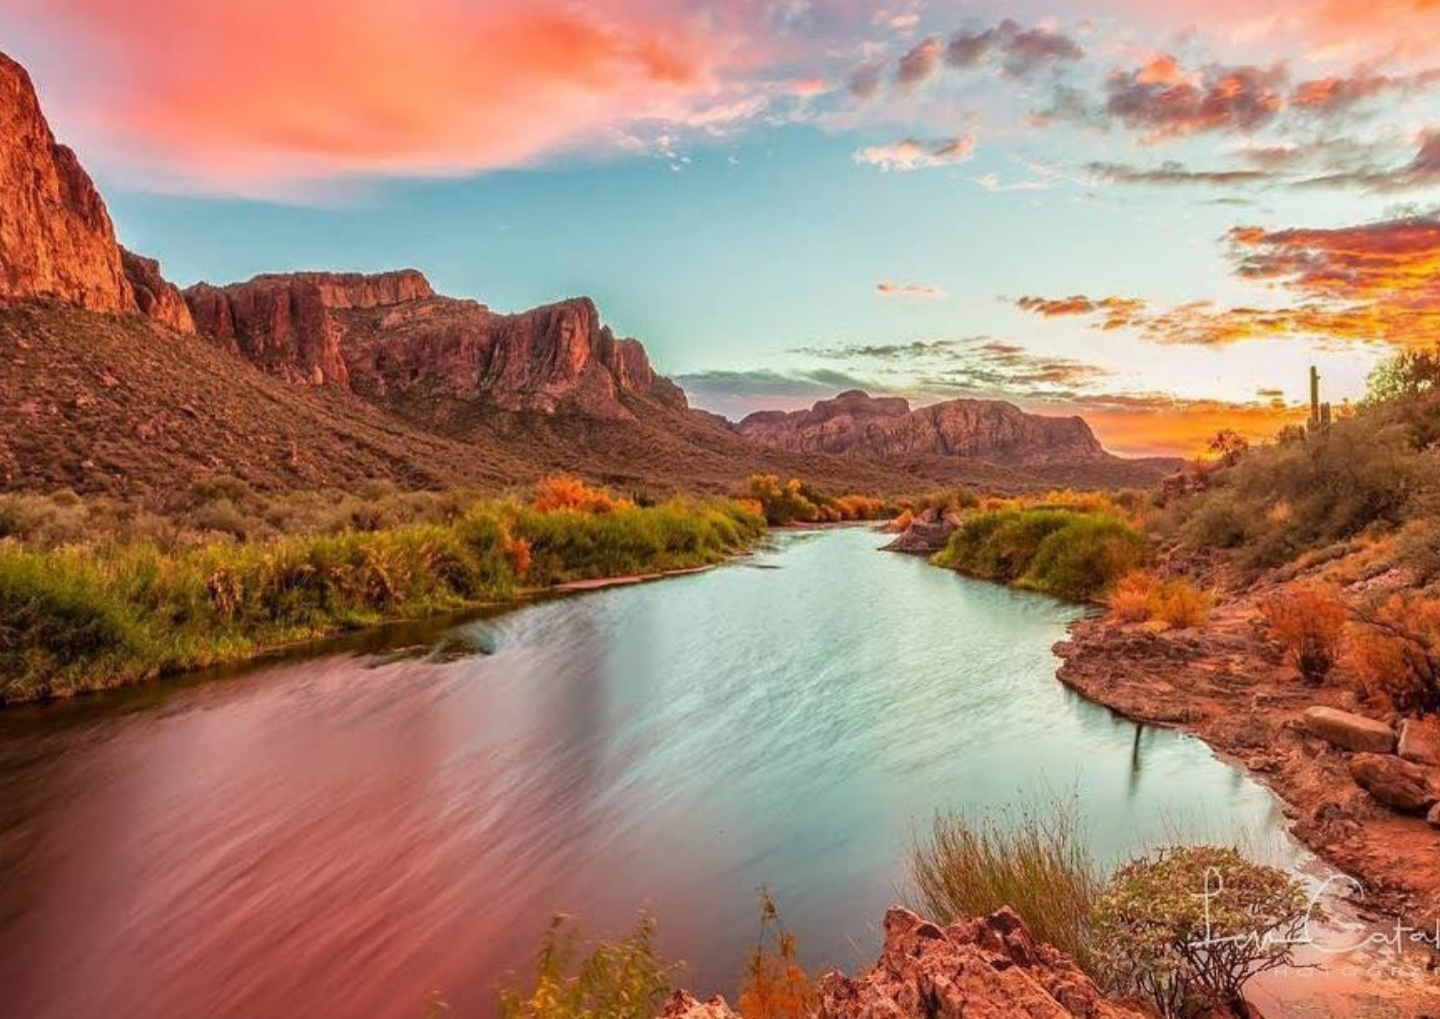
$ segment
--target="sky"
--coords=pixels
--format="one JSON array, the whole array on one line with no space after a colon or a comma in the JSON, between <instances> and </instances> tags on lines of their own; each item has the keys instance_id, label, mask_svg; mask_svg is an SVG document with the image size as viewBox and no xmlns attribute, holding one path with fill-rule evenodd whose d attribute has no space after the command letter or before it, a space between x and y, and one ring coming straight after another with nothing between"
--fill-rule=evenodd
<instances>
[{"instance_id":1,"label":"sky","mask_svg":"<svg viewBox=\"0 0 1440 1019\"><path fill-rule=\"evenodd\" d=\"M684 385L694 404L735 417L760 408L797 408L850 388L905 395L917 404L958 397L1003 398L1040 413L1084 415L1110 449L1124 453L1193 453L1221 426L1261 437L1296 417L1316 364L1329 400L1357 399L1379 359L1440 340L1440 46L1440 0L1110 0L977 2L810 0L215 0L0 0L0 48L29 67L57 136L75 147L101 187L126 246L160 258L170 279L224 283L272 270L421 268L440 291L508 312L586 293L617 332L642 339L659 369Z\"/></svg>"}]
</instances>

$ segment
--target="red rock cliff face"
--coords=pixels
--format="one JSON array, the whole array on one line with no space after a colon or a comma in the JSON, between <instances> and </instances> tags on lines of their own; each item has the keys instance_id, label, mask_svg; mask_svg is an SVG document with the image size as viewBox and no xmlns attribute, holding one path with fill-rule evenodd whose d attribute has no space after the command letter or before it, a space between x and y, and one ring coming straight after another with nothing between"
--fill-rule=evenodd
<instances>
[{"instance_id":1,"label":"red rock cliff face","mask_svg":"<svg viewBox=\"0 0 1440 1019\"><path fill-rule=\"evenodd\" d=\"M19 64L0 53L0 300L49 299L95 311L122 313L133 310L134 305L107 210L91 180L71 150L57 144L44 117L28 74Z\"/></svg>"},{"instance_id":2,"label":"red rock cliff face","mask_svg":"<svg viewBox=\"0 0 1440 1019\"><path fill-rule=\"evenodd\" d=\"M120 250L124 272L132 290L135 305L142 314L178 332L193 334L196 330L190 311L179 289L163 277L157 260L132 253L122 247Z\"/></svg>"},{"instance_id":3,"label":"red rock cliff face","mask_svg":"<svg viewBox=\"0 0 1440 1019\"><path fill-rule=\"evenodd\" d=\"M200 284L184 292L200 332L276 374L297 381L335 384L380 401L439 395L512 411L577 412L591 416L618 418L630 416L622 397L630 395L684 408L683 392L653 371L641 343L615 338L588 298L573 299L514 315L498 315L477 302L436 296L422 274L410 270L373 276L316 273L259 277L249 282L221 288Z\"/></svg>"},{"instance_id":4,"label":"red rock cliff face","mask_svg":"<svg viewBox=\"0 0 1440 1019\"><path fill-rule=\"evenodd\" d=\"M1029 414L1006 402L983 400L952 400L913 410L904 398L874 398L860 391L848 391L831 400L818 402L808 412L757 412L740 421L735 430L756 442L795 451L820 452L874 458L920 455L937 455L980 459L1003 463L1039 463L1103 458L1106 454L1086 423L1079 417L1057 418Z\"/></svg>"},{"instance_id":5,"label":"red rock cliff face","mask_svg":"<svg viewBox=\"0 0 1440 1019\"><path fill-rule=\"evenodd\" d=\"M218 288L201 282L183 293L199 331L227 349L241 355L274 374L291 381L349 387L349 370L341 350L341 328L334 315L338 310L380 308L434 295L423 275L413 269L374 275L327 273L305 273L259 276L245 283Z\"/></svg>"}]
</instances>

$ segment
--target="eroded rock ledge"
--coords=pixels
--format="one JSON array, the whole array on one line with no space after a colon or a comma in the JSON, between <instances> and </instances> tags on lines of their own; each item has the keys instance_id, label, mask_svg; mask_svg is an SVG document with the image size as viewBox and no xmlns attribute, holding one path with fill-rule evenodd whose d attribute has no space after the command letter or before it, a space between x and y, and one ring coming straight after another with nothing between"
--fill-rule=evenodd
<instances>
[{"instance_id":1,"label":"eroded rock ledge","mask_svg":"<svg viewBox=\"0 0 1440 1019\"><path fill-rule=\"evenodd\" d=\"M1033 1019L1138 1019L1152 1014L1136 1006L1107 999L1094 982L1058 949L1037 941L1016 914L1005 908L985 918L964 920L943 928L902 907L891 907L884 920L885 938L880 958L871 970L854 978L832 971L819 979L817 1019L907 1019L934 1016L999 1019L1023 1016ZM682 990L669 1001L662 1019L742 1019L721 996L702 1002Z\"/></svg>"}]
</instances>

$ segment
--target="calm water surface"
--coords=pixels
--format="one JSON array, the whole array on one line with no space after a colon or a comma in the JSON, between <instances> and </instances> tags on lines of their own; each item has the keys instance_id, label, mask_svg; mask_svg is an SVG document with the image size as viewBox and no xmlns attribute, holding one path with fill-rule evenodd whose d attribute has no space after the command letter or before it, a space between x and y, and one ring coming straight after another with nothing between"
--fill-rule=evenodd
<instances>
[{"instance_id":1,"label":"calm water surface","mask_svg":"<svg viewBox=\"0 0 1440 1019\"><path fill-rule=\"evenodd\" d=\"M602 932L626 929L642 907L658 915L663 949L688 961L688 985L730 992L755 931L757 885L771 888L810 965L856 968L873 960L879 919L903 877L903 851L912 829L939 808L993 806L1079 792L1097 853L1115 856L1176 833L1273 838L1281 821L1276 800L1197 741L1127 723L1069 693L1055 679L1051 648L1077 610L874 551L881 539L863 529L784 535L753 561L705 574L545 602L460 627L486 653L450 660L348 651L267 666L238 677L0 716L0 1012L15 1017L418 1017L438 989L460 1017L490 1015L495 981L527 961L550 914L571 911Z\"/></svg>"}]
</instances>

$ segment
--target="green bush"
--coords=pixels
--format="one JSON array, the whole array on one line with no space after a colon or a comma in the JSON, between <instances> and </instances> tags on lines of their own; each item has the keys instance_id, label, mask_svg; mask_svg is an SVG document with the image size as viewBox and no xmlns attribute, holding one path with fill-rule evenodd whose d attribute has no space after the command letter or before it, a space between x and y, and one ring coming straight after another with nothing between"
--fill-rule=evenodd
<instances>
[{"instance_id":1,"label":"green bush","mask_svg":"<svg viewBox=\"0 0 1440 1019\"><path fill-rule=\"evenodd\" d=\"M985 916L1007 905L1022 918L1035 936L1062 949L1089 973L1097 970L1089 934L1090 916L1104 881L1088 850L1074 803L1060 803L1049 809L986 815L975 821L959 814L937 814L928 838L913 841L909 861L910 886L918 909L937 923L948 924L964 917Z\"/></svg>"},{"instance_id":2,"label":"green bush","mask_svg":"<svg viewBox=\"0 0 1440 1019\"><path fill-rule=\"evenodd\" d=\"M1105 982L1112 991L1149 998L1164 1016L1203 1016L1223 1007L1244 1015L1243 987L1255 975L1293 963L1293 941L1303 933L1310 915L1308 897L1299 882L1280 870L1250 862L1234 849L1208 846L1170 848L1119 869L1094 907L1093 935Z\"/></svg>"},{"instance_id":3,"label":"green bush","mask_svg":"<svg viewBox=\"0 0 1440 1019\"><path fill-rule=\"evenodd\" d=\"M1145 536L1120 518L1104 512L1085 512L1039 506L991 510L970 515L952 535L946 547L932 559L936 564L980 578L995 580L1077 601L1095 599L1120 578L1143 563L1147 549Z\"/></svg>"}]
</instances>

